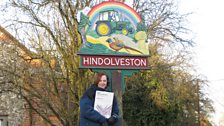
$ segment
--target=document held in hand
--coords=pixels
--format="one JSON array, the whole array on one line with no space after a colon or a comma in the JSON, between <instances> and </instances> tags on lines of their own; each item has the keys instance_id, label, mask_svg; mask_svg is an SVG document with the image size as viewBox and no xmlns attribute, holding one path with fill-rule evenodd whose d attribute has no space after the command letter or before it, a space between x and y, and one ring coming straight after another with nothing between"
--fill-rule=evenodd
<instances>
[{"instance_id":1,"label":"document held in hand","mask_svg":"<svg viewBox=\"0 0 224 126\"><path fill-rule=\"evenodd\" d=\"M115 94L111 92L101 91L96 91L95 100L94 106L94 110L98 111L100 114L107 118L109 118L111 116L112 108L113 101L114 95Z\"/></svg>"}]
</instances>

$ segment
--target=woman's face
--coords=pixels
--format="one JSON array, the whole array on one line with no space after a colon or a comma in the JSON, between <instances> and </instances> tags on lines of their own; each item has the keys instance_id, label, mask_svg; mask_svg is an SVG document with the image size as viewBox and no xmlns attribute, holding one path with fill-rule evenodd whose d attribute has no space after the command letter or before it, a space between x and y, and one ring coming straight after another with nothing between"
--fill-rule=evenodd
<instances>
[{"instance_id":1,"label":"woman's face","mask_svg":"<svg viewBox=\"0 0 224 126\"><path fill-rule=\"evenodd\" d=\"M101 76L101 78L99 82L98 83L98 87L105 89L107 86L107 79L106 75L102 75L104 76Z\"/></svg>"}]
</instances>

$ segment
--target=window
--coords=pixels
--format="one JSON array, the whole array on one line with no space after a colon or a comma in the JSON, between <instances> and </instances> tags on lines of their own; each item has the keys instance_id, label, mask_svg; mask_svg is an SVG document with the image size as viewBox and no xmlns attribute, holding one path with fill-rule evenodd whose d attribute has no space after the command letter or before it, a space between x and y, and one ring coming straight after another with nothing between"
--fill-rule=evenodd
<instances>
[{"instance_id":1,"label":"window","mask_svg":"<svg viewBox=\"0 0 224 126\"><path fill-rule=\"evenodd\" d=\"M0 119L0 126L3 126L3 119Z\"/></svg>"},{"instance_id":2,"label":"window","mask_svg":"<svg viewBox=\"0 0 224 126\"><path fill-rule=\"evenodd\" d=\"M0 114L0 126L8 126L7 121L7 116L1 116Z\"/></svg>"}]
</instances>

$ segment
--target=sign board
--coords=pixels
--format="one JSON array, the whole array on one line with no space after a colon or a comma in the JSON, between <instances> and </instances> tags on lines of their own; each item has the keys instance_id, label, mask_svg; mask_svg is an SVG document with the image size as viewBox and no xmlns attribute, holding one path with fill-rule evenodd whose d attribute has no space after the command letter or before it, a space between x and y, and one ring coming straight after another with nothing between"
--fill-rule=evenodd
<instances>
[{"instance_id":1,"label":"sign board","mask_svg":"<svg viewBox=\"0 0 224 126\"><path fill-rule=\"evenodd\" d=\"M133 9L129 6L122 2L112 1L105 1L96 5L92 8L86 8L78 13L78 18L79 24L78 28L80 33L82 37L82 47L79 51L80 59L80 68L96 68L119 69L147 69L148 63L147 57L149 56L146 28L144 24L144 19Z\"/></svg>"},{"instance_id":2,"label":"sign board","mask_svg":"<svg viewBox=\"0 0 224 126\"><path fill-rule=\"evenodd\" d=\"M79 51L80 59L80 68L90 68L94 71L107 71L107 73L111 79L113 90L116 89L115 95L119 96L117 100L122 102L122 93L124 93L124 80L125 76L129 76L137 71L141 69L148 69L148 59L149 53L146 28L144 20L134 9L122 2L112 1L105 1L99 4L98 4L91 8L86 8L78 13L77 18L79 23L78 28L82 38L82 46ZM100 101L94 101L98 104L103 104L101 105L95 105L95 109L107 117L110 117L110 114L104 114L108 112L103 110L110 110L111 105L105 104L112 102L103 101L107 99L102 98ZM113 97L108 95L107 97Z\"/></svg>"},{"instance_id":3,"label":"sign board","mask_svg":"<svg viewBox=\"0 0 224 126\"><path fill-rule=\"evenodd\" d=\"M145 57L133 56L122 56L104 55L82 55L81 60L81 68L102 68L119 69L148 69L148 64L146 55Z\"/></svg>"}]
</instances>

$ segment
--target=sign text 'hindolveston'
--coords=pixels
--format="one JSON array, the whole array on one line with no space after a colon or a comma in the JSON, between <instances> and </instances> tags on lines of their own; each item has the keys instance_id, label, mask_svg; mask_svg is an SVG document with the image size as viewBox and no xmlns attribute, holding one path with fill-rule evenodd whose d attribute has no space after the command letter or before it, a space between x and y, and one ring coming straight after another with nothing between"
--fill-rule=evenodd
<instances>
[{"instance_id":1,"label":"sign text 'hindolveston'","mask_svg":"<svg viewBox=\"0 0 224 126\"><path fill-rule=\"evenodd\" d=\"M135 68L142 69L147 69L148 67L147 57L127 56L110 56L102 55L104 56L94 55L82 55L81 58L81 66L85 68L86 67L91 68L123 68L125 69L129 68L137 69Z\"/></svg>"}]
</instances>

